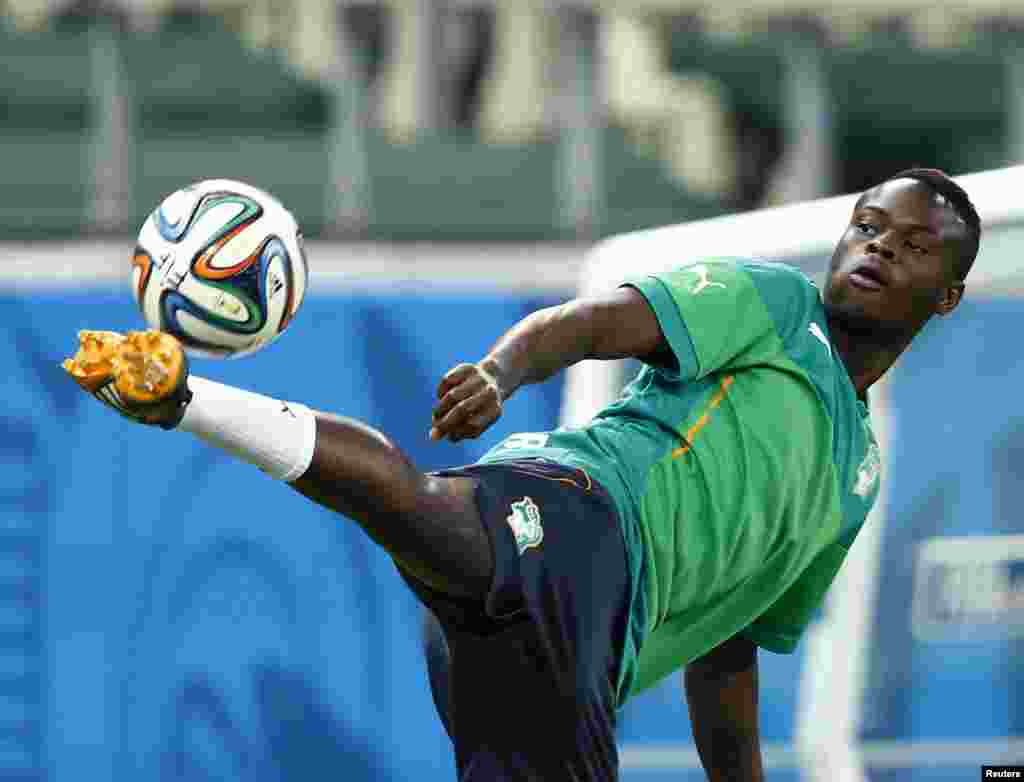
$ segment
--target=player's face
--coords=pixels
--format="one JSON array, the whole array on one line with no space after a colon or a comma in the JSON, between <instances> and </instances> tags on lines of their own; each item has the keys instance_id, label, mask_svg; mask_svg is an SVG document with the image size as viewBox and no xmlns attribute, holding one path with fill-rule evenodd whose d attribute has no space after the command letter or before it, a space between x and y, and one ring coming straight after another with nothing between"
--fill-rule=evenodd
<instances>
[{"instance_id":1,"label":"player's face","mask_svg":"<svg viewBox=\"0 0 1024 782\"><path fill-rule=\"evenodd\" d=\"M825 305L829 313L853 328L876 332L915 333L932 315L949 313L958 303L964 287L954 274L960 245L966 238L965 226L948 206L928 188L915 180L903 179L887 182L867 192L854 209L850 222L833 255L824 292Z\"/></svg>"}]
</instances>

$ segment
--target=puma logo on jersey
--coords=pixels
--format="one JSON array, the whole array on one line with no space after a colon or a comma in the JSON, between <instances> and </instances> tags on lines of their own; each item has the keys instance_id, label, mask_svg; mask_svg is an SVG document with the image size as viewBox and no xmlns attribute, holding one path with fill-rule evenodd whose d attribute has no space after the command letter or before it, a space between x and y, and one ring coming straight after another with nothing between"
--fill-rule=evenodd
<instances>
[{"instance_id":1,"label":"puma logo on jersey","mask_svg":"<svg viewBox=\"0 0 1024 782\"><path fill-rule=\"evenodd\" d=\"M698 274L699 278L696 285L691 289L691 293L695 295L707 288L712 287L726 288L725 284L710 281L708 277L709 273L708 267L702 263L691 267L692 271Z\"/></svg>"},{"instance_id":2,"label":"puma logo on jersey","mask_svg":"<svg viewBox=\"0 0 1024 782\"><path fill-rule=\"evenodd\" d=\"M817 323L813 322L809 325L808 329L812 336L818 339L826 348L831 359L832 353L831 346L826 336L820 326Z\"/></svg>"}]
</instances>

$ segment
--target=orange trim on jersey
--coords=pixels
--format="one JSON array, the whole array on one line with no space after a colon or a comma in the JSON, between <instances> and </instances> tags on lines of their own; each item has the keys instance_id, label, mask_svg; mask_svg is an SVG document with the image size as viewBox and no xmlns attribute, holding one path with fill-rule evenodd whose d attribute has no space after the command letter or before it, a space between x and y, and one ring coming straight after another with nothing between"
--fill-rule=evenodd
<instances>
[{"instance_id":1,"label":"orange trim on jersey","mask_svg":"<svg viewBox=\"0 0 1024 782\"><path fill-rule=\"evenodd\" d=\"M556 482L563 482L573 486L573 487L589 493L593 487L593 483L591 478L587 472L581 468L577 467L571 468L581 472L586 479L586 486L581 485L573 478L567 478L563 477L555 478L545 474L525 468L519 463L514 465L504 465L508 468L534 477Z\"/></svg>"},{"instance_id":2,"label":"orange trim on jersey","mask_svg":"<svg viewBox=\"0 0 1024 782\"><path fill-rule=\"evenodd\" d=\"M700 417L688 430L685 436L686 443L672 452L672 457L677 458L687 453L691 449L693 440L709 421L710 413L719 406L725 396L728 389L734 381L734 375L727 375L723 379L719 389L711 399L706 410Z\"/></svg>"}]
</instances>

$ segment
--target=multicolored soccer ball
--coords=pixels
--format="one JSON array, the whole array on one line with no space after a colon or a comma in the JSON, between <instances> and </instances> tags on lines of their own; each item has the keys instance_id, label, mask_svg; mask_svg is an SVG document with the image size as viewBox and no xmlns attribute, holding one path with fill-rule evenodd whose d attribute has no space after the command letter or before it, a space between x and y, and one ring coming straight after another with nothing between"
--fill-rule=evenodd
<instances>
[{"instance_id":1,"label":"multicolored soccer ball","mask_svg":"<svg viewBox=\"0 0 1024 782\"><path fill-rule=\"evenodd\" d=\"M132 261L134 296L149 326L176 336L190 354L211 357L235 357L253 353L278 337L296 315L306 292L308 270L300 230L294 217L274 196L247 184L231 180L207 180L190 185L166 197L141 227Z\"/></svg>"}]
</instances>

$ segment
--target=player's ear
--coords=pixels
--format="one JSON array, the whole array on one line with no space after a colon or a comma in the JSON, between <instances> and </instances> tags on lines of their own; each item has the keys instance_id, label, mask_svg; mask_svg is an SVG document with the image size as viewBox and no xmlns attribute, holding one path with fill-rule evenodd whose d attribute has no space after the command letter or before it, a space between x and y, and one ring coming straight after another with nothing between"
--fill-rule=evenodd
<instances>
[{"instance_id":1,"label":"player's ear","mask_svg":"<svg viewBox=\"0 0 1024 782\"><path fill-rule=\"evenodd\" d=\"M951 313L958 305L962 298L965 287L964 282L956 282L942 290L935 312L941 316L945 316Z\"/></svg>"}]
</instances>

